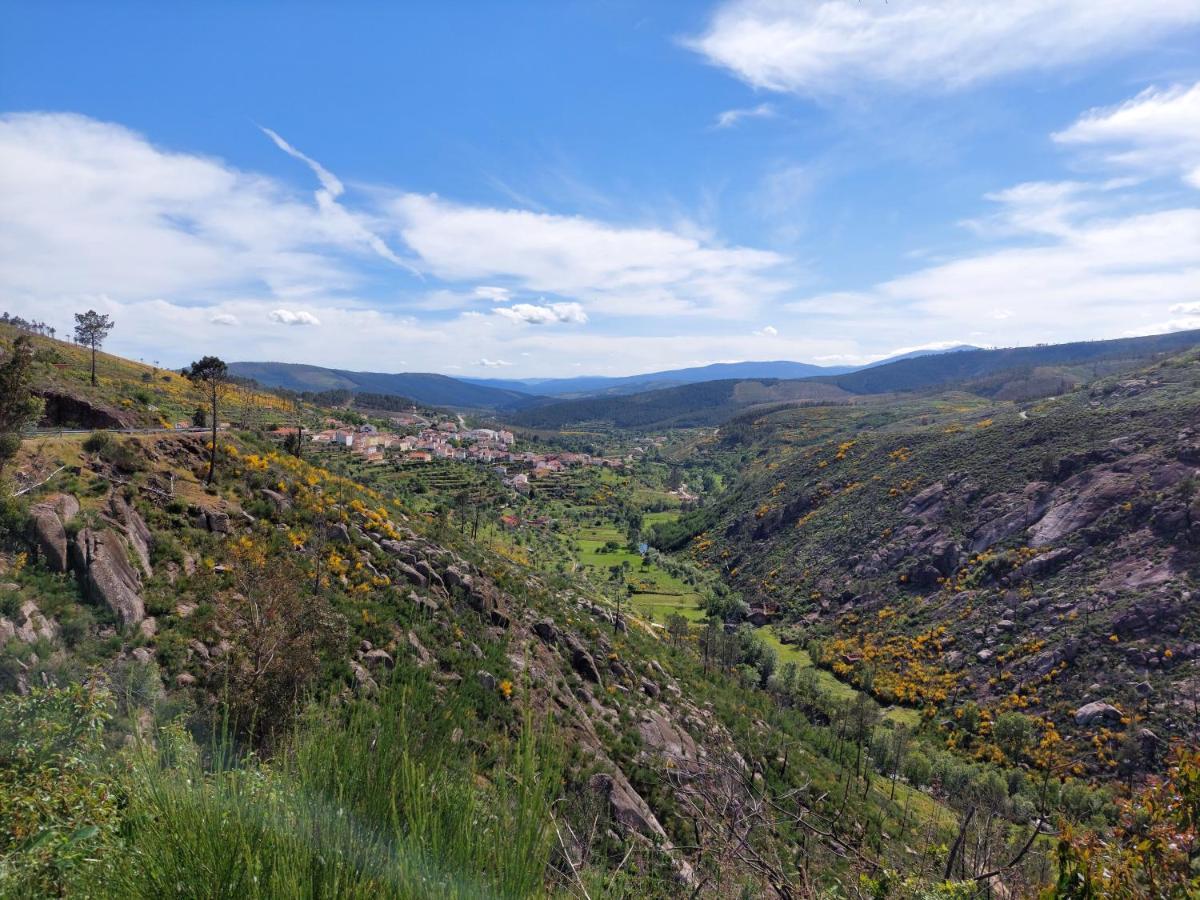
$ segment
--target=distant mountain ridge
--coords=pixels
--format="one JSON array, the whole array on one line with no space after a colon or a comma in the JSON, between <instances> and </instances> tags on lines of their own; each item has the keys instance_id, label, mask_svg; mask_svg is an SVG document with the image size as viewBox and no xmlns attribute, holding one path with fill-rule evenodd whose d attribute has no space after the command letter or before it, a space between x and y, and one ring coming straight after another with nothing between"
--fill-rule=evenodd
<instances>
[{"instance_id":1,"label":"distant mountain ridge","mask_svg":"<svg viewBox=\"0 0 1200 900\"><path fill-rule=\"evenodd\" d=\"M975 349L905 358L838 375L822 375L790 380L765 378L729 379L679 386L620 396L602 396L545 403L514 412L509 421L516 426L549 429L580 423L607 423L617 427L638 428L720 424L742 410L773 404L801 401L847 401L858 395L919 391L957 384L967 390L1001 399L1018 397L1023 389L1045 397L1074 385L1070 367L1104 365L1109 371L1125 363L1136 364L1160 354L1176 353L1200 344L1200 330L1134 338L994 350Z\"/></svg>"},{"instance_id":2,"label":"distant mountain ridge","mask_svg":"<svg viewBox=\"0 0 1200 900\"><path fill-rule=\"evenodd\" d=\"M514 410L543 401L518 391L484 386L433 373L374 373L325 368L313 365L270 362L234 362L229 364L230 372L236 376L250 378L265 386L291 390L317 392L342 389L351 391L404 396L428 405L469 409Z\"/></svg>"},{"instance_id":3,"label":"distant mountain ridge","mask_svg":"<svg viewBox=\"0 0 1200 900\"><path fill-rule=\"evenodd\" d=\"M819 376L835 376L881 366L905 359L979 349L965 344L945 348L916 350L859 366L825 366L809 363L782 360L730 362L617 377L607 376L585 376L569 378L522 379L489 379L463 378L469 383L541 396L565 398L608 395L622 395L703 382L733 379L795 379Z\"/></svg>"},{"instance_id":4,"label":"distant mountain ridge","mask_svg":"<svg viewBox=\"0 0 1200 900\"><path fill-rule=\"evenodd\" d=\"M232 375L253 379L266 387L315 392L334 390L399 395L428 405L501 411L521 410L559 399L599 396L623 396L656 389L721 380L756 379L790 380L815 376L834 376L916 355L949 353L961 349L975 349L966 345L940 350L922 350L859 367L831 367L792 361L752 361L715 364L622 377L586 376L569 378L515 379L458 378L432 373L387 373L361 372L294 363L241 361L229 364Z\"/></svg>"},{"instance_id":5,"label":"distant mountain ridge","mask_svg":"<svg viewBox=\"0 0 1200 900\"><path fill-rule=\"evenodd\" d=\"M300 391L344 390L403 396L433 406L490 411L526 427L555 428L571 422L609 422L620 427L715 424L742 409L765 404L802 400L829 401L857 395L917 391L958 383L995 397L1019 380L1017 374L995 381L1003 373L1023 373L1025 381L1043 386L1072 381L1066 368L1143 360L1156 354L1177 352L1200 343L1200 330L1121 339L988 350L965 346L912 352L857 368L831 367L788 361L724 363L617 378L598 376L542 380L468 379L429 373L377 373L325 368L313 365L271 362L231 362L230 372L268 386Z\"/></svg>"}]
</instances>

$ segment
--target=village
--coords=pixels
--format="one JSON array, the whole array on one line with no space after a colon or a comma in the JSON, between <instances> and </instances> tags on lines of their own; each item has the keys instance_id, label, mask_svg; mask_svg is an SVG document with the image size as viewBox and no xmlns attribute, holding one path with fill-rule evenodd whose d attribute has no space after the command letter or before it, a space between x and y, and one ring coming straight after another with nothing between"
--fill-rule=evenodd
<instances>
[{"instance_id":1,"label":"village","mask_svg":"<svg viewBox=\"0 0 1200 900\"><path fill-rule=\"evenodd\" d=\"M438 461L459 461L491 466L507 485L520 492L528 492L531 481L576 467L603 466L616 469L625 465L626 460L619 457L603 457L581 452L551 451L536 452L516 449L516 439L512 431L490 428L468 428L464 423L446 419L434 422L410 415L402 421L392 420L400 427L416 425L421 429L412 433L399 433L373 424L349 425L333 419L325 420L326 429L311 434L309 442L319 447L339 448L358 455L369 463L423 464ZM296 429L278 429L277 435L284 437Z\"/></svg>"}]
</instances>

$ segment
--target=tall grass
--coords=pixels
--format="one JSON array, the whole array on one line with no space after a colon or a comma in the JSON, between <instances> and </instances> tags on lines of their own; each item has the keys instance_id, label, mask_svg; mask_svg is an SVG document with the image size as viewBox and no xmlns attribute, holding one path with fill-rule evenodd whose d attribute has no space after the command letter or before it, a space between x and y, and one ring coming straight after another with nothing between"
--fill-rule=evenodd
<instances>
[{"instance_id":1,"label":"tall grass","mask_svg":"<svg viewBox=\"0 0 1200 900\"><path fill-rule=\"evenodd\" d=\"M543 894L551 848L550 805L560 785L561 771L544 738L537 735L528 721L516 741L493 734L498 746L489 747L489 781L483 778L473 756L450 739L455 728L484 730L458 706L443 707L428 684L413 681L385 687L375 703L356 703L348 710L313 709L300 721L289 749L269 764L249 759L206 766L180 735L165 734L158 750L135 768L123 835L129 856L117 878L99 892L110 897L298 898L529 897Z\"/></svg>"}]
</instances>

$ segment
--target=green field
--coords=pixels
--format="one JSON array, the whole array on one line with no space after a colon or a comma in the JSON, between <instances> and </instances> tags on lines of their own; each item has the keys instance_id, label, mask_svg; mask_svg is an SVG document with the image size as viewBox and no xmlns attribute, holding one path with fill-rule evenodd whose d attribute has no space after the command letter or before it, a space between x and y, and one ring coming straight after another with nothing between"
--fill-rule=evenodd
<instances>
[{"instance_id":1,"label":"green field","mask_svg":"<svg viewBox=\"0 0 1200 900\"><path fill-rule=\"evenodd\" d=\"M643 513L643 528L649 528L657 524L677 520L680 514L679 509Z\"/></svg>"},{"instance_id":2,"label":"green field","mask_svg":"<svg viewBox=\"0 0 1200 900\"><path fill-rule=\"evenodd\" d=\"M580 564L600 580L607 579L610 568L627 562L629 567L625 574L625 582L633 587L632 605L643 615L655 622L663 623L670 614L677 612L694 621L700 621L705 614L698 606L699 594L688 585L656 566L643 566L642 556L625 548L626 536L612 525L585 526L578 530L576 539ZM619 544L619 550L606 552L602 549L609 540Z\"/></svg>"},{"instance_id":3,"label":"green field","mask_svg":"<svg viewBox=\"0 0 1200 900\"><path fill-rule=\"evenodd\" d=\"M795 644L786 644L781 641L773 628L768 626L759 630L759 634L767 644L775 650L780 664L794 662L798 668L814 668L821 689L833 697L839 699L852 699L857 693L856 689L840 681L831 673L823 669L815 668L811 657L807 650Z\"/></svg>"},{"instance_id":4,"label":"green field","mask_svg":"<svg viewBox=\"0 0 1200 900\"><path fill-rule=\"evenodd\" d=\"M812 659L807 650L795 644L784 644L779 638L772 627L768 626L759 630L760 637L776 651L780 664L794 662L800 668L814 668L821 688L832 697L843 700L852 699L858 694L857 689L839 680L830 672L824 669L814 667ZM887 719L914 729L920 724L920 711L911 708L898 706L884 708L884 714Z\"/></svg>"}]
</instances>

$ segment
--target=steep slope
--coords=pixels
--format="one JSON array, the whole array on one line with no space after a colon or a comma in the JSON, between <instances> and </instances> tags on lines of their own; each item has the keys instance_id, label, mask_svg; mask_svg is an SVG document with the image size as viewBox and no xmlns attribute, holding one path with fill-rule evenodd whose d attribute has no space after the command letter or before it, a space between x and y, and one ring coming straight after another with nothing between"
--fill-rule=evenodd
<instances>
[{"instance_id":1,"label":"steep slope","mask_svg":"<svg viewBox=\"0 0 1200 900\"><path fill-rule=\"evenodd\" d=\"M97 386L90 384L90 351L65 341L30 334L9 325L0 325L0 353L6 353L18 336L26 336L35 346L33 381L34 392L44 400L44 414L39 426L46 427L89 428L141 428L166 427L189 422L198 405L203 405L203 394L187 379L177 372L101 352L97 354ZM233 422L260 423L286 414L292 405L268 392L239 387L227 396L226 414Z\"/></svg>"},{"instance_id":2,"label":"steep slope","mask_svg":"<svg viewBox=\"0 0 1200 900\"><path fill-rule=\"evenodd\" d=\"M963 394L797 409L733 420L712 450L741 455L747 477L720 503L658 532L663 546L690 544L695 556L726 574L751 604L840 677L871 691L883 701L910 704L943 718L951 740L979 754L1024 759L1029 749L1003 748L991 729L1001 715L1018 712L1035 718L1044 737L1053 734L1057 760L1101 774L1155 766L1168 740L1196 740L1200 732L1194 699L1200 683L1200 499L1200 354L1190 352L1126 376L1108 378L1056 399L1025 406Z\"/></svg>"},{"instance_id":3,"label":"steep slope","mask_svg":"<svg viewBox=\"0 0 1200 900\"><path fill-rule=\"evenodd\" d=\"M527 896L620 879L640 896L719 895L730 882L752 893L785 892L801 877L832 885L857 882L860 852L900 865L902 844L881 844L880 829L900 833L910 789L887 792L860 773L854 747L740 678L715 672L693 650L669 646L653 626L635 617L615 618L610 599L586 580L528 568L427 519L386 496L296 459L250 433L223 436L216 484L201 483L207 452L202 436L167 434L31 440L18 464L58 474L29 494L29 531L6 514L0 558L0 634L4 642L0 720L15 714L24 734L52 734L66 716L82 734L103 734L114 748L141 735L142 752L68 742L72 791L125 797L121 806L93 804L35 807L20 829L61 828L61 837L34 850L0 841L5 863L0 879L29 874L45 891L121 897L200 879L233 891L219 862L233 843L263 881L251 896L287 896L305 884L324 884L338 896ZM209 771L198 750L228 731L265 755ZM375 861L377 833L403 840L428 833L433 859ZM917 821L945 841L950 827L927 796L919 795ZM431 832L430 816L463 832L455 841ZM31 774L5 789L48 793ZM316 707L297 720L296 697L316 695ZM804 855L773 869L765 863L802 846ZM854 797L836 793L854 766ZM787 811L766 807L764 797L789 798ZM0 753L0 779L9 775L15 757ZM344 830L334 807L360 817ZM282 743L298 753L275 756Z\"/></svg>"},{"instance_id":4,"label":"steep slope","mask_svg":"<svg viewBox=\"0 0 1200 900\"><path fill-rule=\"evenodd\" d=\"M311 365L265 362L233 362L229 369L236 375L254 380L263 385L301 392L319 392L333 390L343 390L409 397L421 403L436 406L477 409L518 409L539 401L518 391L493 388L441 375L420 373L377 373L330 369Z\"/></svg>"}]
</instances>

